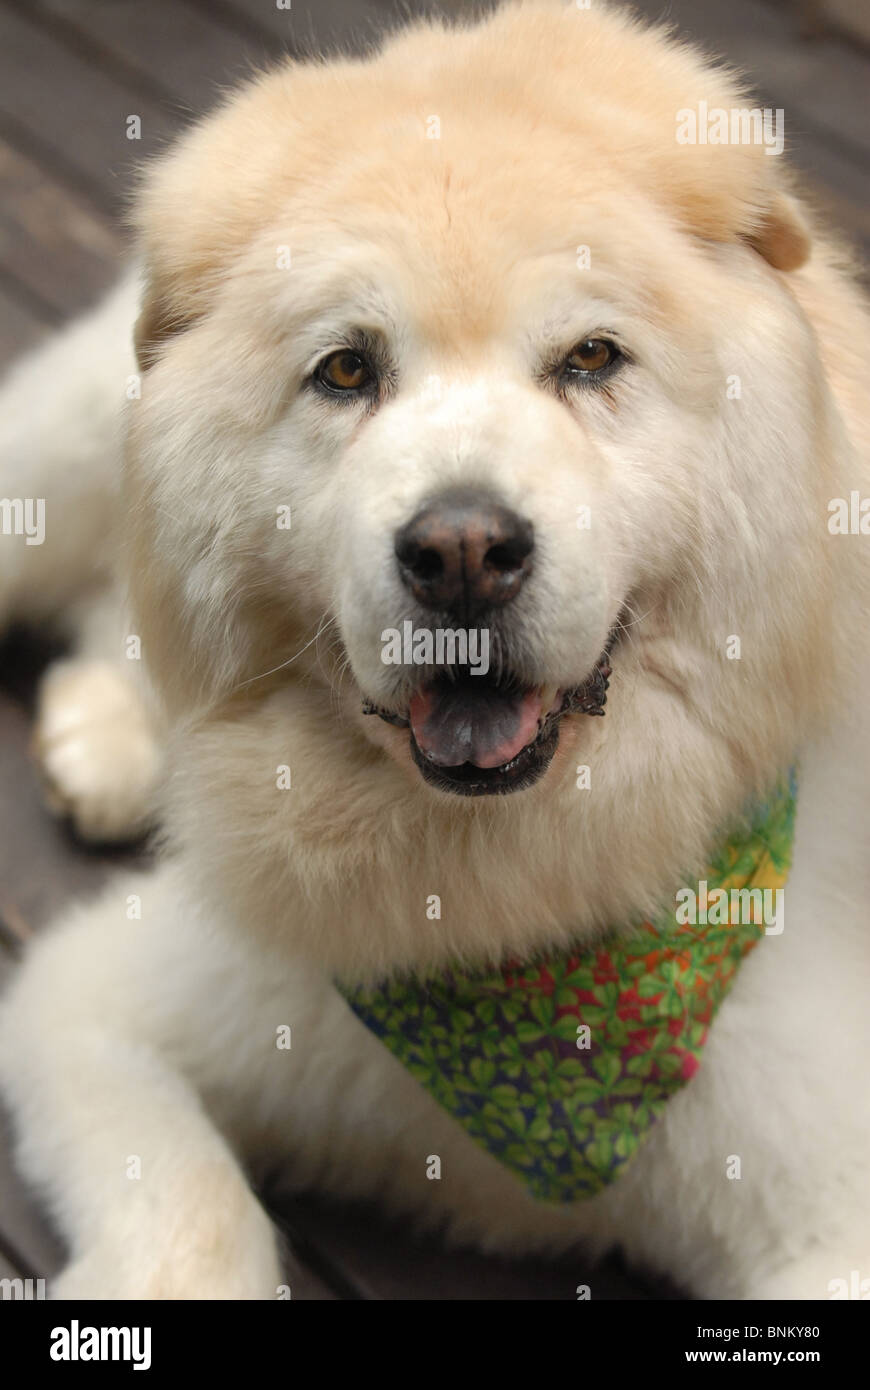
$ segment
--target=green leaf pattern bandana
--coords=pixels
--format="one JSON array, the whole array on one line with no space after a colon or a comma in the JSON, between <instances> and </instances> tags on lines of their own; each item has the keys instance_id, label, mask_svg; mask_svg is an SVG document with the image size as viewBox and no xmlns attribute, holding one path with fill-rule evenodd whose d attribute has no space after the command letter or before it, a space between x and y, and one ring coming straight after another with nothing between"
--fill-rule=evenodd
<instances>
[{"instance_id":1,"label":"green leaf pattern bandana","mask_svg":"<svg viewBox=\"0 0 870 1390\"><path fill-rule=\"evenodd\" d=\"M597 1192L624 1172L668 1100L697 1070L712 1020L742 961L766 933L757 902L753 911L741 889L768 890L768 904L787 878L794 830L795 788L793 779L779 787L720 848L706 873L706 898L688 921L675 912L574 954L545 955L529 963L510 962L493 973L469 974L454 972L429 980L391 980L374 989L356 989L345 996L357 1015L471 1136L508 1166L544 1202L574 1202ZM714 908L726 890L728 909ZM694 898L700 885L689 883Z\"/></svg>"}]
</instances>

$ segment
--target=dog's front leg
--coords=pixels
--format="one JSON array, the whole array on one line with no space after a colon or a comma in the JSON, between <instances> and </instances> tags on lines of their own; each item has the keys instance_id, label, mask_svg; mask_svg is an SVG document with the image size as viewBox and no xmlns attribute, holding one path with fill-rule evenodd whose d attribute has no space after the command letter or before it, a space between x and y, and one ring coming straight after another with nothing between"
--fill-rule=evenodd
<instances>
[{"instance_id":1,"label":"dog's front leg","mask_svg":"<svg viewBox=\"0 0 870 1390\"><path fill-rule=\"evenodd\" d=\"M273 1228L225 1140L205 1113L193 1089L157 1057L107 1034L66 1038L65 1085L52 1096L51 1146L42 1149L42 1179L61 1193L69 1223L73 1260L52 1288L58 1298L96 1297L182 1299L275 1298L282 1278Z\"/></svg>"},{"instance_id":2,"label":"dog's front leg","mask_svg":"<svg viewBox=\"0 0 870 1390\"><path fill-rule=\"evenodd\" d=\"M144 878L133 896L128 882L81 912L37 944L0 1012L0 1085L13 1113L22 1172L44 1192L70 1248L71 1262L52 1288L55 1298L274 1298L282 1280L275 1232L224 1137L208 1114L197 1091L197 1051L218 1045L206 1019L202 1038L196 1035L196 999L185 992L195 986L197 963L192 961L186 981L180 958L155 960L140 949L154 932L146 927L148 906L155 907L156 881ZM125 900L141 894L144 920L126 921L122 908ZM187 1010L189 1032L180 1025Z\"/></svg>"}]
</instances>

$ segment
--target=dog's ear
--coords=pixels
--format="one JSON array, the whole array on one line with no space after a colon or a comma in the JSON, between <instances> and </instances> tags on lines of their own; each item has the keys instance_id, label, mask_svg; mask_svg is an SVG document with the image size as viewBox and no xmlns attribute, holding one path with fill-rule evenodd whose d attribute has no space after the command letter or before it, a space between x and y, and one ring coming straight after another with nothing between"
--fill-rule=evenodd
<instances>
[{"instance_id":1,"label":"dog's ear","mask_svg":"<svg viewBox=\"0 0 870 1390\"><path fill-rule=\"evenodd\" d=\"M140 371L144 373L159 357L161 348L168 339L185 329L193 321L191 315L181 313L166 290L160 286L154 277L146 277L145 294L134 329L134 348Z\"/></svg>"},{"instance_id":2,"label":"dog's ear","mask_svg":"<svg viewBox=\"0 0 870 1390\"><path fill-rule=\"evenodd\" d=\"M246 170L244 142L246 127L237 133L232 117L233 103L228 102L225 108L185 132L171 149L144 170L128 219L142 271L144 291L133 340L141 372L153 366L171 340L191 327L209 311L210 287L220 279L220 271L251 231L251 219L245 217L240 204L246 207L240 170ZM226 189L233 187L239 198L228 198Z\"/></svg>"},{"instance_id":3,"label":"dog's ear","mask_svg":"<svg viewBox=\"0 0 870 1390\"><path fill-rule=\"evenodd\" d=\"M748 234L747 241L775 269L785 271L796 271L807 261L811 250L811 230L796 199L789 194L776 192L767 210L763 213L756 230Z\"/></svg>"}]
</instances>

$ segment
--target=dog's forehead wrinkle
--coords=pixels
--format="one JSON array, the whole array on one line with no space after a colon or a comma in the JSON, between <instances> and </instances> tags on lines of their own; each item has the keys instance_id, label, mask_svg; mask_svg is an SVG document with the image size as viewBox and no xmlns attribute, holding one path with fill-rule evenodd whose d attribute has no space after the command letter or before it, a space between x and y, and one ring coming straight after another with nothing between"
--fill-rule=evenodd
<instances>
[{"instance_id":1,"label":"dog's forehead wrinkle","mask_svg":"<svg viewBox=\"0 0 870 1390\"><path fill-rule=\"evenodd\" d=\"M359 256L354 261L335 267L322 263L312 267L313 280L307 280L307 266L300 265L300 276L277 298L276 311L297 332L301 323L304 331L315 332L320 328L346 327L363 328L370 326L394 336L399 332L402 320L402 301L387 267L372 270L370 259ZM283 282L279 280L278 285L283 291Z\"/></svg>"},{"instance_id":2,"label":"dog's forehead wrinkle","mask_svg":"<svg viewBox=\"0 0 870 1390\"><path fill-rule=\"evenodd\" d=\"M328 202L310 208L298 226L290 216L270 229L243 260L244 274L259 279L268 272L277 288L276 311L287 328L323 316L336 327L373 326L404 348L416 340L437 351L466 354L536 334L549 341L565 330L573 312L578 335L593 329L605 319L640 316L656 295L655 255L647 256L635 233L627 236L624 226L611 228L609 213L594 201L575 204L558 216L548 218L545 234L520 222L510 234L495 223L485 201L464 210L461 224L448 229L430 216L420 225L423 209L400 205L386 224L381 212L362 215L351 225L335 219ZM292 227L293 274L274 269L274 243L289 236ZM577 267L577 251L583 242L591 243L592 264ZM644 238L652 248L655 237Z\"/></svg>"}]
</instances>

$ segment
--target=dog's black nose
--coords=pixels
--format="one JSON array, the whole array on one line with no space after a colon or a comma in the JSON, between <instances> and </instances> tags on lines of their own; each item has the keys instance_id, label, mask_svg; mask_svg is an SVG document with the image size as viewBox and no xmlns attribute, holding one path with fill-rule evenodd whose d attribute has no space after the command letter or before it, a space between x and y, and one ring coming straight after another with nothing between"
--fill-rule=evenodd
<instances>
[{"instance_id":1,"label":"dog's black nose","mask_svg":"<svg viewBox=\"0 0 870 1390\"><path fill-rule=\"evenodd\" d=\"M533 524L483 492L457 488L432 500L395 534L395 550L403 580L419 604L466 617L486 609L504 605L515 598L531 570L534 541Z\"/></svg>"}]
</instances>

